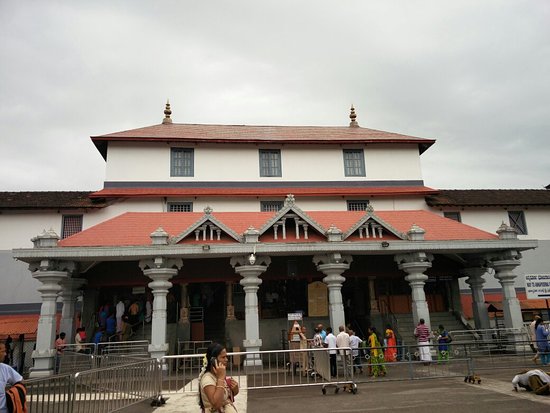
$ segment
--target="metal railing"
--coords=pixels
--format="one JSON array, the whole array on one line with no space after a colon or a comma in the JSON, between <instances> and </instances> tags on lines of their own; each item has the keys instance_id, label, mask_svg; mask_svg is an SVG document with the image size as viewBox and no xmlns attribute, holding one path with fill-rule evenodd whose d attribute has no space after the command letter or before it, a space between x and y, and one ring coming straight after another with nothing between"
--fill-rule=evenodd
<instances>
[{"instance_id":1,"label":"metal railing","mask_svg":"<svg viewBox=\"0 0 550 413\"><path fill-rule=\"evenodd\" d=\"M108 413L135 404L148 399L159 399L160 393L161 367L157 359L138 360L105 368L98 368L73 374L60 375L43 378L26 380L25 384L27 388L27 405L28 413Z\"/></svg>"},{"instance_id":2,"label":"metal railing","mask_svg":"<svg viewBox=\"0 0 550 413\"><path fill-rule=\"evenodd\" d=\"M529 340L529 334L526 328L522 327L523 328L501 328L479 329L453 330L449 331L454 343L461 342L469 343L468 342L482 341L488 344L491 343L497 346L499 342L506 342L512 340Z\"/></svg>"},{"instance_id":3,"label":"metal railing","mask_svg":"<svg viewBox=\"0 0 550 413\"><path fill-rule=\"evenodd\" d=\"M403 361L391 362L380 361L370 356L375 349L355 350L358 354L354 356L351 348L341 349L345 353L336 355L336 372L331 372L331 356L327 348L317 348L248 352L228 352L229 359L227 371L228 376L232 376L239 384L240 388L248 390L308 386L322 386L323 391L328 387L340 388L346 387L352 391L357 390L357 383L379 380L405 380L448 377L464 377L473 371L470 358L454 356L447 360L438 363L437 359L427 364L418 359L418 348L414 346L397 346L405 356ZM163 384L163 393L177 392L175 393L197 392L199 388L198 383L198 376L202 366L203 354L191 355L167 356L162 359L162 363L166 366Z\"/></svg>"},{"instance_id":4,"label":"metal railing","mask_svg":"<svg viewBox=\"0 0 550 413\"><path fill-rule=\"evenodd\" d=\"M57 369L56 374L69 374L102 367L126 364L133 361L141 360L150 358L148 351L149 342L145 341L131 341L129 342L108 342L96 344L90 343L82 345L84 347L83 352L76 352L77 345L72 344L66 345L62 354L56 355L56 363Z\"/></svg>"},{"instance_id":5,"label":"metal railing","mask_svg":"<svg viewBox=\"0 0 550 413\"><path fill-rule=\"evenodd\" d=\"M212 342L211 340L193 341L182 341L178 340L177 347L177 354L181 355L186 354L192 354L205 353L207 348Z\"/></svg>"}]
</instances>

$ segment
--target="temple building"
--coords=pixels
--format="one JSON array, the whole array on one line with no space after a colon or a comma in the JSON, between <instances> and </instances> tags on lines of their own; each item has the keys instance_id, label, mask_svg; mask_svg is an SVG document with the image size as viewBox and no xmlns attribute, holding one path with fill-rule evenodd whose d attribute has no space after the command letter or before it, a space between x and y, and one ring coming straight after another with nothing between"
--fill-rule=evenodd
<instances>
[{"instance_id":1,"label":"temple building","mask_svg":"<svg viewBox=\"0 0 550 413\"><path fill-rule=\"evenodd\" d=\"M53 343L56 331L65 331L70 339L79 323L91 329L101 303L152 298L151 357L159 357L176 351L177 340L217 340L246 351L281 349L290 313L301 313L308 328L321 321L326 326L350 325L358 332L392 323L405 342L420 317L429 325L434 314L445 313L459 321L464 312L462 292L467 289L469 310L476 328L491 327L483 287L488 281L501 299L505 327L519 330L523 324L520 301L516 292L518 275L524 274L522 255L534 254L541 238L548 253L550 190L533 190L541 194L540 215L530 210L541 234L532 238L525 228L525 203L512 210L498 203L489 211L482 202L468 206L466 194L424 186L420 156L434 144L435 140L360 127L353 106L348 127L175 124L170 107L167 103L161 124L90 138L106 163L104 188L95 192L69 193L31 193L2 193L0 225L14 234L0 249L9 251L9 278L33 280L41 304L32 376L52 375L54 359ZM529 261L529 271L543 271L548 260L541 263L534 259ZM244 360L245 365L254 365L258 360L253 357ZM58 327L55 317L60 305L62 316Z\"/></svg>"}]
</instances>

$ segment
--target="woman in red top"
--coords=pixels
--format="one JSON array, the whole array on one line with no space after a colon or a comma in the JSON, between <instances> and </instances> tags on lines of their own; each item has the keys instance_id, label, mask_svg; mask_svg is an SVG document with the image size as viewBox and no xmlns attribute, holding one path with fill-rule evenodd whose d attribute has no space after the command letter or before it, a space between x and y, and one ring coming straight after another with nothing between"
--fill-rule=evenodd
<instances>
[{"instance_id":1,"label":"woman in red top","mask_svg":"<svg viewBox=\"0 0 550 413\"><path fill-rule=\"evenodd\" d=\"M385 342L384 357L386 362L395 362L397 357L397 349L396 345L397 345L395 334L392 329L390 324L387 324L385 332Z\"/></svg>"}]
</instances>

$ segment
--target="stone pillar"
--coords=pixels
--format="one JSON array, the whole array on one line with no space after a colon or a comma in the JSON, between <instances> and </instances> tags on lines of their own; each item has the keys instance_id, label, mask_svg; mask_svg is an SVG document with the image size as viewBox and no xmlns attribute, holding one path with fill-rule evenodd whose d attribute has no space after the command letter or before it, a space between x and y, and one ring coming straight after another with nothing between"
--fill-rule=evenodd
<instances>
[{"instance_id":1,"label":"stone pillar","mask_svg":"<svg viewBox=\"0 0 550 413\"><path fill-rule=\"evenodd\" d=\"M468 276L465 282L470 286L472 298L472 307L476 329L491 329L489 316L485 302L483 287L485 280L482 276L487 272L486 268L479 266L474 267L469 267L462 270L463 274Z\"/></svg>"},{"instance_id":2,"label":"stone pillar","mask_svg":"<svg viewBox=\"0 0 550 413\"><path fill-rule=\"evenodd\" d=\"M424 289L425 282L429 277L423 273L432 266L433 255L421 252L413 252L415 253L400 254L395 257L399 269L404 271L408 274L405 279L409 284L411 288L413 322L415 326L422 317L425 321L425 323L431 330L430 316Z\"/></svg>"},{"instance_id":3,"label":"stone pillar","mask_svg":"<svg viewBox=\"0 0 550 413\"><path fill-rule=\"evenodd\" d=\"M42 301L36 341L36 347L32 354L34 361L34 365L30 370L30 377L32 378L49 376L54 374L55 359L56 353L54 341L56 333L56 301L58 294L62 289L61 283L68 278L73 271L75 267L74 263L64 262L59 262L51 260L43 260L39 263L30 265L29 268L34 278L41 282L41 286L38 288Z\"/></svg>"},{"instance_id":4,"label":"stone pillar","mask_svg":"<svg viewBox=\"0 0 550 413\"><path fill-rule=\"evenodd\" d=\"M226 283L226 294L227 300L226 317L226 321L231 321L236 320L234 307L233 302L233 282L230 281Z\"/></svg>"},{"instance_id":5,"label":"stone pillar","mask_svg":"<svg viewBox=\"0 0 550 413\"><path fill-rule=\"evenodd\" d=\"M248 256L231 257L231 264L234 268L236 273L243 278L239 281L245 292L245 340L243 340L243 346L247 352L255 352L259 351L262 345L262 341L259 336L259 317L257 291L262 282L259 276L266 271L271 261L269 257L259 256L252 254ZM247 354L243 364L246 367L262 368L262 362L258 354Z\"/></svg>"},{"instance_id":6,"label":"stone pillar","mask_svg":"<svg viewBox=\"0 0 550 413\"><path fill-rule=\"evenodd\" d=\"M490 265L495 271L495 277L502 286L504 319L505 327L520 330L523 325L523 321L519 301L516 295L515 284L516 275L513 270L520 265L520 260L521 256L518 251L510 250L500 255L491 258Z\"/></svg>"},{"instance_id":7,"label":"stone pillar","mask_svg":"<svg viewBox=\"0 0 550 413\"><path fill-rule=\"evenodd\" d=\"M380 311L376 297L375 283L376 277L374 276L369 276L368 279L369 289L370 315L375 315L380 313Z\"/></svg>"},{"instance_id":8,"label":"stone pillar","mask_svg":"<svg viewBox=\"0 0 550 413\"><path fill-rule=\"evenodd\" d=\"M149 351L152 358L161 358L167 354L169 346L166 340L167 310L167 301L166 297L169 289L172 285L168 280L177 275L179 269L183 264L181 259L168 259L164 257L158 257L153 260L144 260L140 261L139 265L145 275L154 281L148 284L152 291L154 297L153 301L152 324L151 343L149 346Z\"/></svg>"},{"instance_id":9,"label":"stone pillar","mask_svg":"<svg viewBox=\"0 0 550 413\"><path fill-rule=\"evenodd\" d=\"M338 331L339 326L345 325L345 315L341 291L342 285L346 279L342 275L345 271L349 269L353 260L351 256L342 255L338 253L333 253L325 255L317 255L312 258L316 266L318 271L322 272L325 276L322 281L327 285L329 293L329 314L330 324L334 332Z\"/></svg>"},{"instance_id":10,"label":"stone pillar","mask_svg":"<svg viewBox=\"0 0 550 413\"><path fill-rule=\"evenodd\" d=\"M61 316L59 332L66 332L66 342L72 344L74 343L75 331L75 307L77 299L80 294L80 289L86 284L87 280L76 278L68 278L63 280L61 284L62 289L59 294L63 305L62 308L62 316Z\"/></svg>"}]
</instances>

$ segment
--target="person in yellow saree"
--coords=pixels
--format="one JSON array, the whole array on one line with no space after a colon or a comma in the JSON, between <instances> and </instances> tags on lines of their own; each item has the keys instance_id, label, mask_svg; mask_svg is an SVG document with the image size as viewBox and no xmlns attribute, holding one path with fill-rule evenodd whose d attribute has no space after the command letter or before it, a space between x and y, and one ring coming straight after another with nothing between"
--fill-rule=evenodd
<instances>
[{"instance_id":1,"label":"person in yellow saree","mask_svg":"<svg viewBox=\"0 0 550 413\"><path fill-rule=\"evenodd\" d=\"M397 358L397 349L396 345L397 345L395 334L391 327L391 325L387 323L385 333L385 342L384 357L386 362L395 362Z\"/></svg>"},{"instance_id":2,"label":"person in yellow saree","mask_svg":"<svg viewBox=\"0 0 550 413\"><path fill-rule=\"evenodd\" d=\"M369 369L371 374L375 377L382 376L386 376L386 368L383 363L384 363L384 354L379 340L376 331L376 327L370 327L368 330L368 344L370 348L370 352Z\"/></svg>"}]
</instances>

